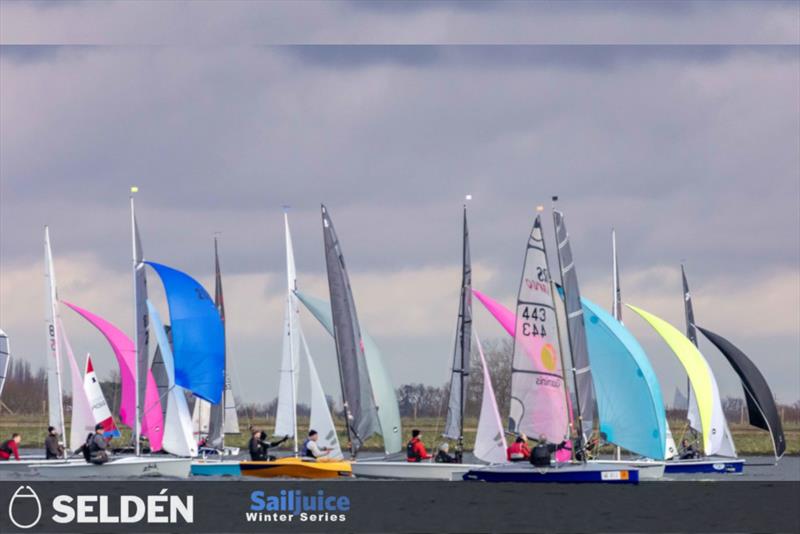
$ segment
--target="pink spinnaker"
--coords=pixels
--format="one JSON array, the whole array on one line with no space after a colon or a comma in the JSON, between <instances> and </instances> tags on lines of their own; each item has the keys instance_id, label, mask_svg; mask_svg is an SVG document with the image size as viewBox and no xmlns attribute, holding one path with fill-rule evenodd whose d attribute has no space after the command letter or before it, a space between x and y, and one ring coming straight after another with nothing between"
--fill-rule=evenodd
<instances>
[{"instance_id":1,"label":"pink spinnaker","mask_svg":"<svg viewBox=\"0 0 800 534\"><path fill-rule=\"evenodd\" d=\"M503 305L480 292L480 291L473 289L473 293L484 306L513 339L515 335L516 325L516 317L514 313ZM559 449L555 455L557 461L564 462L571 460L571 448L569 449ZM573 420L571 401L568 396L567 398L569 404L568 411L571 424Z\"/></svg>"},{"instance_id":2,"label":"pink spinnaker","mask_svg":"<svg viewBox=\"0 0 800 534\"><path fill-rule=\"evenodd\" d=\"M110 344L119 364L121 381L121 399L119 415L121 422L132 428L135 426L136 413L134 371L136 364L136 350L133 342L125 333L106 320L88 311L66 301L61 301L84 318L101 332ZM152 451L158 451L162 449L163 427L163 418L157 386L151 372L148 369L142 428L142 434L148 437Z\"/></svg>"}]
</instances>

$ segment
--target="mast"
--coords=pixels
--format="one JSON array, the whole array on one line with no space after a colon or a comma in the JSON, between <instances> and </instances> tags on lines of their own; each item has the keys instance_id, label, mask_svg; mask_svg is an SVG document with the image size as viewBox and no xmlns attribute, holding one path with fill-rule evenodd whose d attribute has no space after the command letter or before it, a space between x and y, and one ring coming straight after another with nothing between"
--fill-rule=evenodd
<instances>
[{"instance_id":1,"label":"mast","mask_svg":"<svg viewBox=\"0 0 800 534\"><path fill-rule=\"evenodd\" d=\"M137 359L133 374L134 380L134 394L136 410L134 429L134 439L135 455L140 457L140 444L141 424L142 408L139 390L139 374L138 355L139 339L138 332L139 328L138 291L137 270L138 268L137 239L134 198L134 193L138 192L138 187L131 187L130 203L132 246L132 273L134 304L134 327L133 331L134 339L134 345L137 349Z\"/></svg>"},{"instance_id":2,"label":"mast","mask_svg":"<svg viewBox=\"0 0 800 534\"><path fill-rule=\"evenodd\" d=\"M461 299L460 306L461 310L460 317L461 326L460 339L460 346L461 358L459 374L460 382L460 399L459 436L456 451L456 460L460 463L463 457L463 446L465 403L465 395L466 379L469 374L471 345L471 266L467 220L467 207L465 201L463 211L462 276ZM466 200L471 199L471 195L467 195Z\"/></svg>"},{"instance_id":3,"label":"mast","mask_svg":"<svg viewBox=\"0 0 800 534\"><path fill-rule=\"evenodd\" d=\"M580 395L578 389L577 370L575 366L573 351L573 346L569 315L566 309L566 291L563 278L564 274L560 251L559 249L560 245L555 222L556 212L555 207L558 200L558 196L552 196L553 207L554 229L554 233L557 250L556 251L562 288L565 292L565 313L567 316L566 324L568 345L570 350L571 364L575 394L579 438L582 448L585 444L585 437L583 429L583 421ZM586 463L586 455L582 453L583 462Z\"/></svg>"},{"instance_id":4,"label":"mast","mask_svg":"<svg viewBox=\"0 0 800 534\"><path fill-rule=\"evenodd\" d=\"M62 438L66 444L66 434L63 404L63 390L61 374L61 339L57 289L52 256L49 233L49 227L45 225L45 277L47 281L47 295L49 320L47 322L48 348L52 359L48 360L48 409L50 418L56 417L50 424L56 427ZM67 458L66 446L63 458Z\"/></svg>"},{"instance_id":5,"label":"mast","mask_svg":"<svg viewBox=\"0 0 800 534\"><path fill-rule=\"evenodd\" d=\"M682 286L683 290L684 307L686 328L686 337L698 348L698 343L696 330L694 322L694 317L692 301L685 272L684 264L681 263ZM690 379L687 374L687 414L689 413L691 405L691 398L692 392Z\"/></svg>"},{"instance_id":6,"label":"mast","mask_svg":"<svg viewBox=\"0 0 800 534\"><path fill-rule=\"evenodd\" d=\"M218 238L215 234L214 239L215 275L215 288L214 303L220 316L223 330L224 353L223 362L223 393L221 402L216 405L211 405L210 425L214 424L218 419L218 430L221 442L220 448L224 451L225 447L225 429L226 394L228 389L227 356L226 328L224 302L222 285L221 272L218 251ZM213 446L213 440L209 439L209 440ZM209 434L211 434L211 428L209 428Z\"/></svg>"},{"instance_id":7,"label":"mast","mask_svg":"<svg viewBox=\"0 0 800 534\"><path fill-rule=\"evenodd\" d=\"M622 324L621 294L619 282L618 260L617 255L615 228L612 228L611 236L612 240L612 290L613 288L612 313L613 317ZM621 460L621 448L617 445L615 448L615 460Z\"/></svg>"}]
</instances>

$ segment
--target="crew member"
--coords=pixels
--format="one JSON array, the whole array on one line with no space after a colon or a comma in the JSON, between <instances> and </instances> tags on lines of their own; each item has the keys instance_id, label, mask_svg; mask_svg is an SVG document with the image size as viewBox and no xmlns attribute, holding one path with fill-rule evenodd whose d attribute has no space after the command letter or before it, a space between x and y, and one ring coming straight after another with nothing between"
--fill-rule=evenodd
<instances>
[{"instance_id":1,"label":"crew member","mask_svg":"<svg viewBox=\"0 0 800 534\"><path fill-rule=\"evenodd\" d=\"M690 443L687 439L683 439L681 443L680 452L679 458L682 460L687 459L693 459L698 457L698 453L694 445Z\"/></svg>"},{"instance_id":2,"label":"crew member","mask_svg":"<svg viewBox=\"0 0 800 534\"><path fill-rule=\"evenodd\" d=\"M13 433L10 439L0 445L0 461L6 461L11 459L12 454L17 461L20 461L19 450L19 444L21 440L21 435L18 433Z\"/></svg>"},{"instance_id":3,"label":"crew member","mask_svg":"<svg viewBox=\"0 0 800 534\"><path fill-rule=\"evenodd\" d=\"M89 436L85 445L85 449L88 453L88 458L86 455L87 462L97 465L101 465L109 461L109 457L106 449L107 449L110 438L104 437L104 431L102 423L95 426L95 433Z\"/></svg>"},{"instance_id":4,"label":"crew member","mask_svg":"<svg viewBox=\"0 0 800 534\"><path fill-rule=\"evenodd\" d=\"M59 443L57 430L52 426L48 426L48 433L44 443L46 455L46 459L55 459L63 457L64 447Z\"/></svg>"},{"instance_id":5,"label":"crew member","mask_svg":"<svg viewBox=\"0 0 800 534\"><path fill-rule=\"evenodd\" d=\"M421 440L422 432L417 429L412 429L412 439L407 444L407 462L421 462L422 460L431 458Z\"/></svg>"},{"instance_id":6,"label":"crew member","mask_svg":"<svg viewBox=\"0 0 800 534\"><path fill-rule=\"evenodd\" d=\"M510 462L529 460L531 453L528 447L526 437L523 435L519 435L515 440L515 442L507 448L507 458Z\"/></svg>"},{"instance_id":7,"label":"crew member","mask_svg":"<svg viewBox=\"0 0 800 534\"><path fill-rule=\"evenodd\" d=\"M449 454L449 443L442 443L439 447L438 451L434 459L434 462L439 463L458 463L456 458Z\"/></svg>"},{"instance_id":8,"label":"crew member","mask_svg":"<svg viewBox=\"0 0 800 534\"><path fill-rule=\"evenodd\" d=\"M268 441L266 432L262 431L254 430L252 437L249 443L249 450L252 461L264 461L273 460L276 458L268 454L269 448L278 446L288 439L288 435L285 436L280 440L276 442L270 442Z\"/></svg>"},{"instance_id":9,"label":"crew member","mask_svg":"<svg viewBox=\"0 0 800 534\"><path fill-rule=\"evenodd\" d=\"M537 445L533 449L530 454L530 463L537 467L550 467L552 455L556 450L556 445L548 442L544 435L540 435Z\"/></svg>"},{"instance_id":10,"label":"crew member","mask_svg":"<svg viewBox=\"0 0 800 534\"><path fill-rule=\"evenodd\" d=\"M308 434L307 438L304 442L301 450L302 456L317 459L330 454L332 450L327 447L321 446L317 443L319 436L316 430L311 429Z\"/></svg>"}]
</instances>

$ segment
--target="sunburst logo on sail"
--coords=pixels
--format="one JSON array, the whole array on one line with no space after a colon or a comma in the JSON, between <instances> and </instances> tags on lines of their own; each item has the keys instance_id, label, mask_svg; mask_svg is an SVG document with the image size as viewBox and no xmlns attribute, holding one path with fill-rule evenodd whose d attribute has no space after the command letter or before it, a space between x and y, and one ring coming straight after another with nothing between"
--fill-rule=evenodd
<instances>
[{"instance_id":1,"label":"sunburst logo on sail","mask_svg":"<svg viewBox=\"0 0 800 534\"><path fill-rule=\"evenodd\" d=\"M554 348L549 342L542 347L540 355L541 362L545 369L552 372L556 370L557 361Z\"/></svg>"}]
</instances>

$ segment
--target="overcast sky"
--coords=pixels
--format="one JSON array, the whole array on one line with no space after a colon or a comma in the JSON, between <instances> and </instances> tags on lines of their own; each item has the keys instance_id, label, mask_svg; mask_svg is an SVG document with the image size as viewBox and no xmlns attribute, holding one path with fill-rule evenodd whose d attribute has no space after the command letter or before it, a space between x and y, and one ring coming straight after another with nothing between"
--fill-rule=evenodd
<instances>
[{"instance_id":1,"label":"overcast sky","mask_svg":"<svg viewBox=\"0 0 800 534\"><path fill-rule=\"evenodd\" d=\"M537 206L560 194L584 295L607 307L610 303L610 229L617 227L624 299L684 327L679 264L685 261L698 323L729 338L753 358L783 403L800 399L800 8L793 2L424 3L308 2L181 3L3 2L0 29L0 326L10 335L14 356L45 364L42 227L50 225L60 297L102 315L130 333L132 322L128 188L138 185L137 210L146 257L192 273L212 290L212 236L219 231L228 317L228 345L237 397L267 403L277 392L285 280L282 205L289 204L301 289L327 299L319 204L326 202L343 246L362 324L382 348L395 384L445 382L459 302L461 203L469 192L474 286L513 307L525 244ZM637 317L625 321L649 352L670 403L676 386L686 384L679 363ZM91 351L101 376L110 374L115 360L99 334L67 309L62 311L75 353ZM339 396L333 343L308 313L302 319L327 390ZM713 347L702 342L724 395L742 396L736 377ZM484 339L505 335L476 301L476 325ZM150 285L156 305L167 314L157 277L151 272Z\"/></svg>"}]
</instances>

